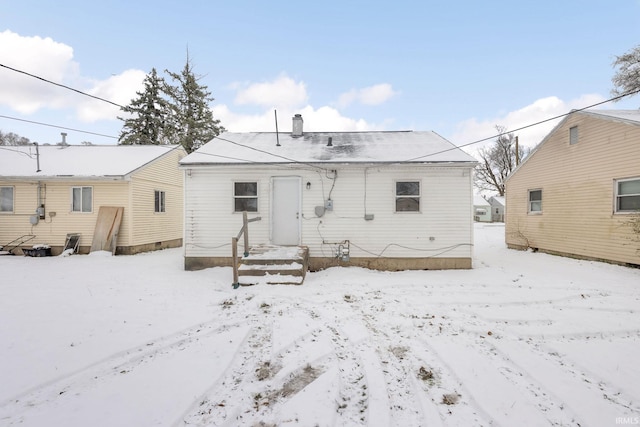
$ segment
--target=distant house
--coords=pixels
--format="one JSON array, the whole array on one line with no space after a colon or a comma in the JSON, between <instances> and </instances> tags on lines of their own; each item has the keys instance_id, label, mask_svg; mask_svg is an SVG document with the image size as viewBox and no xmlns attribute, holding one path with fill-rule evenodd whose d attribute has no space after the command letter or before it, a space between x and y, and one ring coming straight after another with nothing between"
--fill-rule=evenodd
<instances>
[{"instance_id":1,"label":"distant house","mask_svg":"<svg viewBox=\"0 0 640 427\"><path fill-rule=\"evenodd\" d=\"M120 208L120 228L114 240L116 254L129 254L163 248L181 246L183 234L183 173L178 168L178 161L187 154L180 146L135 145L131 146L30 145L26 146L5 146L0 148L0 245L5 245L24 236L32 236L22 249L37 243L50 246L52 254L59 254L64 246L68 234L80 234L78 252L89 253L101 208ZM19 247L11 253L21 253Z\"/></svg>"},{"instance_id":2,"label":"distant house","mask_svg":"<svg viewBox=\"0 0 640 427\"><path fill-rule=\"evenodd\" d=\"M338 265L349 265L388 270L415 269L466 269L472 267L473 227L473 169L477 161L434 132L303 132L301 116L295 115L292 133L224 133L180 161L185 173L185 269L191 270L232 263L230 241L242 228L242 212L247 210L249 218L261 218L249 224L250 245L306 246L309 251L309 265L312 270Z\"/></svg>"},{"instance_id":3,"label":"distant house","mask_svg":"<svg viewBox=\"0 0 640 427\"><path fill-rule=\"evenodd\" d=\"M491 222L504 222L505 212L505 197L501 196L493 196L488 199L491 209Z\"/></svg>"},{"instance_id":4,"label":"distant house","mask_svg":"<svg viewBox=\"0 0 640 427\"><path fill-rule=\"evenodd\" d=\"M511 248L532 248L551 253L588 259L603 260L624 264L640 265L640 245L628 224L630 217L640 211L640 111L636 110L576 111L564 118L506 180L506 243Z\"/></svg>"},{"instance_id":5,"label":"distant house","mask_svg":"<svg viewBox=\"0 0 640 427\"><path fill-rule=\"evenodd\" d=\"M479 222L491 222L491 207L488 201L478 194L474 194L474 221Z\"/></svg>"}]
</instances>

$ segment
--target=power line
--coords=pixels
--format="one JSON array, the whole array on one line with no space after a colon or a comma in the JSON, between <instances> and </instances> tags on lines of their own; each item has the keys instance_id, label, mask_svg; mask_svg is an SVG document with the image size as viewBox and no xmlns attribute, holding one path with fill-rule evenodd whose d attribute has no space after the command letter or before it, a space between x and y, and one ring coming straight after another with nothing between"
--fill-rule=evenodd
<instances>
[{"instance_id":1,"label":"power line","mask_svg":"<svg viewBox=\"0 0 640 427\"><path fill-rule=\"evenodd\" d=\"M567 116L575 112L583 111L590 108L614 101L618 100L624 97L640 93L640 89L629 92L579 109L574 109L566 113L565 113L527 125L511 130L500 133L496 135L477 140L463 145L455 146L455 145L451 148L406 160L404 161L408 162L413 161L443 153L476 144L503 136L513 132L519 131L551 121Z\"/></svg>"},{"instance_id":2,"label":"power line","mask_svg":"<svg viewBox=\"0 0 640 427\"><path fill-rule=\"evenodd\" d=\"M213 139L219 139L244 148L259 152L289 161L297 164L301 164L325 171L327 169L313 164L295 160L287 157L269 152L265 150L260 149L235 142L228 139L222 138L217 136Z\"/></svg>"},{"instance_id":3,"label":"power line","mask_svg":"<svg viewBox=\"0 0 640 427\"><path fill-rule=\"evenodd\" d=\"M527 125L491 136L460 145L436 152L408 159L399 163L416 161L428 157L470 146L506 135L510 133L522 130L564 117L575 112L583 111L590 108L621 99L628 96L640 93L640 89L628 92L606 100L578 109ZM113 105L123 109L124 107L111 101L89 94L68 86L51 81L41 77L0 63L0 67L8 69L78 93ZM228 142L232 144L279 158L298 164L301 164L323 170L325 169L313 164L299 161L283 156L235 142L227 139L216 136L215 138ZM117 139L117 137L48 124L5 116L0 115L0 117L32 123L47 126L105 137Z\"/></svg>"},{"instance_id":4,"label":"power line","mask_svg":"<svg viewBox=\"0 0 640 427\"><path fill-rule=\"evenodd\" d=\"M0 63L0 67L2 67L22 74L38 79L47 83L55 85L75 92L85 96L89 97L111 104L120 108L124 108L124 107L116 103L97 96L86 93L74 88L58 83L51 81L39 76L20 70L14 68Z\"/></svg>"},{"instance_id":5,"label":"power line","mask_svg":"<svg viewBox=\"0 0 640 427\"><path fill-rule=\"evenodd\" d=\"M118 137L103 134L87 131L55 125L39 122L2 115L0 115L0 118L4 118L19 121L56 128L82 133L114 139L118 139Z\"/></svg>"}]
</instances>

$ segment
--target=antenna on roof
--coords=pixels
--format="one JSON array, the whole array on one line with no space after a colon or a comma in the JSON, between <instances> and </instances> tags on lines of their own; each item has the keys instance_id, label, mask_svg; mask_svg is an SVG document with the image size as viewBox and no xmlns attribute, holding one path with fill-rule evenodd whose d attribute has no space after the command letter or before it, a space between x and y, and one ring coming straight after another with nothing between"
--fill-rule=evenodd
<instances>
[{"instance_id":1,"label":"antenna on roof","mask_svg":"<svg viewBox=\"0 0 640 427\"><path fill-rule=\"evenodd\" d=\"M274 110L275 119L276 135L277 142L276 146L281 146L279 142L278 124L277 119L277 110Z\"/></svg>"}]
</instances>

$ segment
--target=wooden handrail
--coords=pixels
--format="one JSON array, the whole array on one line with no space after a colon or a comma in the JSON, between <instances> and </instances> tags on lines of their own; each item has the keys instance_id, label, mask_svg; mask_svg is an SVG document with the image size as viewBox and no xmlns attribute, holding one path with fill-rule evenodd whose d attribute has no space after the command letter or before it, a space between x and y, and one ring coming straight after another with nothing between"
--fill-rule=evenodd
<instances>
[{"instance_id":1,"label":"wooden handrail","mask_svg":"<svg viewBox=\"0 0 640 427\"><path fill-rule=\"evenodd\" d=\"M244 236L244 257L249 257L249 246L248 227L248 223L258 221L262 219L259 217L248 219L247 211L243 211L243 225L240 231L237 236L232 238L232 252L233 274L233 288L236 289L239 287L238 260L238 256L237 251L238 241L243 234Z\"/></svg>"}]
</instances>

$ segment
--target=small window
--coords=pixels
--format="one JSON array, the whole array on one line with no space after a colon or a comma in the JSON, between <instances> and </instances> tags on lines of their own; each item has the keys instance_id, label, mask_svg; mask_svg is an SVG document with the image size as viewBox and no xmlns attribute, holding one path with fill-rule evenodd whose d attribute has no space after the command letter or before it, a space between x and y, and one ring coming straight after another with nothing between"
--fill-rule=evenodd
<instances>
[{"instance_id":1,"label":"small window","mask_svg":"<svg viewBox=\"0 0 640 427\"><path fill-rule=\"evenodd\" d=\"M249 212L258 212L257 183L258 182L236 182L234 185L234 212L241 212L245 211Z\"/></svg>"},{"instance_id":2,"label":"small window","mask_svg":"<svg viewBox=\"0 0 640 427\"><path fill-rule=\"evenodd\" d=\"M154 212L157 213L161 213L165 212L165 192L163 191L155 190L155 203Z\"/></svg>"},{"instance_id":3,"label":"small window","mask_svg":"<svg viewBox=\"0 0 640 427\"><path fill-rule=\"evenodd\" d=\"M5 213L12 213L14 210L14 187L0 187L0 212Z\"/></svg>"},{"instance_id":4,"label":"small window","mask_svg":"<svg viewBox=\"0 0 640 427\"><path fill-rule=\"evenodd\" d=\"M570 139L569 141L571 146L578 143L578 127L576 126L574 126L569 129Z\"/></svg>"},{"instance_id":5,"label":"small window","mask_svg":"<svg viewBox=\"0 0 640 427\"><path fill-rule=\"evenodd\" d=\"M476 209L475 214L478 215L486 215L487 213L488 212L484 209Z\"/></svg>"},{"instance_id":6,"label":"small window","mask_svg":"<svg viewBox=\"0 0 640 427\"><path fill-rule=\"evenodd\" d=\"M72 187L72 212L79 212L88 213L92 212L92 187Z\"/></svg>"},{"instance_id":7,"label":"small window","mask_svg":"<svg viewBox=\"0 0 640 427\"><path fill-rule=\"evenodd\" d=\"M406 181L400 182L399 180L396 184L396 212L420 212L420 181Z\"/></svg>"},{"instance_id":8,"label":"small window","mask_svg":"<svg viewBox=\"0 0 640 427\"><path fill-rule=\"evenodd\" d=\"M529 190L529 213L537 213L542 212L542 190Z\"/></svg>"},{"instance_id":9,"label":"small window","mask_svg":"<svg viewBox=\"0 0 640 427\"><path fill-rule=\"evenodd\" d=\"M616 183L616 212L640 212L640 178L633 178L635 179L618 180Z\"/></svg>"}]
</instances>

